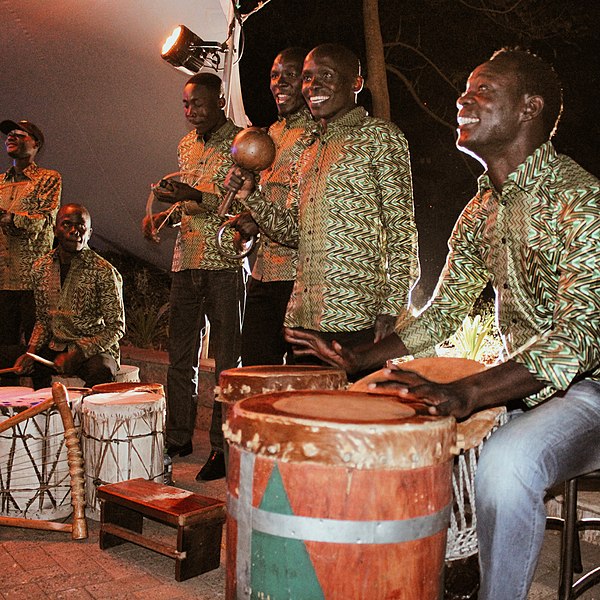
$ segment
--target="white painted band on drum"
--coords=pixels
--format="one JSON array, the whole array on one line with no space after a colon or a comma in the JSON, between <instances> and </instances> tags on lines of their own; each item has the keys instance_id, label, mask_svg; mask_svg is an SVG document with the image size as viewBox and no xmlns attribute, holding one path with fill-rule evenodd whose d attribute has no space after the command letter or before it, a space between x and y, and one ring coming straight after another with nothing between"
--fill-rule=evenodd
<instances>
[{"instance_id":1,"label":"white painted band on drum","mask_svg":"<svg viewBox=\"0 0 600 600\"><path fill-rule=\"evenodd\" d=\"M244 528L279 537L315 542L353 544L390 544L416 540L431 536L449 527L451 504L432 514L403 520L357 521L297 516L275 513L252 507L248 512L247 499L242 497L240 487L240 499L227 495L227 509L229 514L237 520L239 537L239 528L242 523Z\"/></svg>"},{"instance_id":2,"label":"white painted band on drum","mask_svg":"<svg viewBox=\"0 0 600 600\"><path fill-rule=\"evenodd\" d=\"M251 560L252 514L253 480L254 466L256 455L252 453L242 452L240 456L240 469L239 494L240 506L236 508L237 534L236 561L236 583L238 600L251 598Z\"/></svg>"}]
</instances>

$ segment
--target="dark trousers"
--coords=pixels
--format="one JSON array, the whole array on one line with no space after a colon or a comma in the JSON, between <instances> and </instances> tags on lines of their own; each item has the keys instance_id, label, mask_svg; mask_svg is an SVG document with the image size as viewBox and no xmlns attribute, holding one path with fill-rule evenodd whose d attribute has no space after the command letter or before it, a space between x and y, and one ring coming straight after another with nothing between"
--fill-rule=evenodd
<instances>
[{"instance_id":1,"label":"dark trousers","mask_svg":"<svg viewBox=\"0 0 600 600\"><path fill-rule=\"evenodd\" d=\"M241 313L244 297L244 283L241 269L229 270L213 270L193 269L173 273L170 300L169 333L169 366L167 378L167 408L166 443L172 445L184 445L192 440L196 419L198 395L198 368L201 346L206 319L210 322L210 349L215 361L215 373L217 383L221 371L239 366L241 334ZM209 436L212 450L223 450L222 420L221 403L214 402Z\"/></svg>"},{"instance_id":2,"label":"dark trousers","mask_svg":"<svg viewBox=\"0 0 600 600\"><path fill-rule=\"evenodd\" d=\"M71 375L76 376L84 380L85 386L89 388L102 383L107 383L115 381L116 374L118 370L118 365L115 359L109 353L101 353L91 357L83 362L74 373L64 374L67 376ZM55 370L35 361L32 376L31 374L34 389L48 388L51 384L51 377L57 374ZM60 353L47 347L40 349L39 355L51 361Z\"/></svg>"},{"instance_id":3,"label":"dark trousers","mask_svg":"<svg viewBox=\"0 0 600 600\"><path fill-rule=\"evenodd\" d=\"M27 344L31 335L35 322L35 304L33 291L29 290L0 290L0 346L14 346Z\"/></svg>"},{"instance_id":4,"label":"dark trousers","mask_svg":"<svg viewBox=\"0 0 600 600\"><path fill-rule=\"evenodd\" d=\"M291 350L291 345L286 342L283 336L283 324L287 306L294 283L293 281L281 281L263 282L251 277L248 286L242 334L242 366L265 365L281 365L284 361L288 364L293 364L293 354Z\"/></svg>"}]
</instances>

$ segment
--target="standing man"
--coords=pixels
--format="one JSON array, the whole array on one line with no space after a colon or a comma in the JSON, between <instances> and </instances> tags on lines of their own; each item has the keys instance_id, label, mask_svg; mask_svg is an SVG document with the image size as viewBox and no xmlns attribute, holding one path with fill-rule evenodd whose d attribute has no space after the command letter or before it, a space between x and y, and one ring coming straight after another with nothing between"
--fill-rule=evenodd
<instances>
[{"instance_id":1,"label":"standing man","mask_svg":"<svg viewBox=\"0 0 600 600\"><path fill-rule=\"evenodd\" d=\"M498 321L507 357L504 363L450 384L436 384L401 370L385 370L385 386L400 388L400 395L430 404L430 413L462 418L487 406L521 404L508 423L493 433L483 449L476 475L476 503L481 581L479 600L526 600L545 534L545 491L559 483L600 467L600 296L596 290L600 258L600 182L565 155L558 154L550 141L562 109L561 85L553 69L536 56L524 51L503 49L471 73L464 93L458 99L458 148L478 158L487 169L479 180L479 190L460 216L450 240L450 252L434 296L420 316L399 321L395 333L361 354L323 343L314 336L290 331L293 341L350 371L381 364L388 358L417 353L442 341L455 331L488 281L495 286Z\"/></svg>"},{"instance_id":2,"label":"standing man","mask_svg":"<svg viewBox=\"0 0 600 600\"><path fill-rule=\"evenodd\" d=\"M5 120L0 123L0 131L6 135L5 147L13 165L0 176L0 367L10 366L23 350L23 343L29 340L35 321L34 295L30 276L33 263L52 249L53 230L61 196L62 181L59 172L39 167L34 161L44 143L44 136L38 127L26 120L18 121Z\"/></svg>"},{"instance_id":3,"label":"standing man","mask_svg":"<svg viewBox=\"0 0 600 600\"><path fill-rule=\"evenodd\" d=\"M53 372L78 376L84 380L87 387L114 381L119 364L119 341L125 332L125 320L122 293L122 277L112 265L89 248L87 244L92 232L90 215L86 208L77 204L67 204L59 210L54 231L58 247L35 262L32 272L37 318L27 351L54 362L55 370L42 365L24 353L14 365L21 374L31 372L35 389L49 386Z\"/></svg>"},{"instance_id":4,"label":"standing man","mask_svg":"<svg viewBox=\"0 0 600 600\"><path fill-rule=\"evenodd\" d=\"M169 225L180 227L175 247L172 267L173 275L170 300L169 337L169 366L167 380L167 416L166 433L167 451L170 456L185 456L192 452L192 440L196 418L198 394L198 367L204 327L207 318L211 326L210 344L213 351L217 382L221 370L238 367L240 352L241 306L243 301L244 285L240 260L227 258L218 251L216 233L223 221L216 213L223 196L222 183L232 163L230 150L233 138L240 128L225 117L220 78L210 73L199 73L188 80L183 90L183 102L186 119L195 127L179 143L178 160L183 182L169 181L154 190L158 200L181 204L169 217ZM214 402L210 430L211 454L197 476L197 480L214 480L225 476L220 402ZM166 211L143 219L143 230L146 236L151 235L151 228L165 221Z\"/></svg>"},{"instance_id":5,"label":"standing man","mask_svg":"<svg viewBox=\"0 0 600 600\"><path fill-rule=\"evenodd\" d=\"M294 283L297 261L297 248L278 243L265 233L261 239L248 287L242 334L242 366L261 365L275 365L293 362L291 347L285 341L283 335L283 324L287 306ZM279 206L285 207L291 184L292 172L305 145L306 131L314 123L302 95L302 69L306 51L300 48L288 48L276 56L270 72L270 89L277 106L278 120L268 130L276 146L276 155L272 166L261 173L260 187L265 199ZM258 228L247 212L239 216L248 223L245 233L257 234Z\"/></svg>"},{"instance_id":6,"label":"standing man","mask_svg":"<svg viewBox=\"0 0 600 600\"><path fill-rule=\"evenodd\" d=\"M254 189L251 174L237 169L230 173L229 184L234 190L241 186L238 198L245 198L254 218L269 236L284 243L298 245L298 264L296 278L284 322L288 327L319 332L327 339L340 339L351 344L367 343L380 339L393 330L396 318L407 307L409 291L417 276L418 267L409 154L406 138L394 124L368 116L364 108L356 106L356 97L363 85L358 58L344 46L325 44L312 50L304 60L302 93L316 123L307 142L308 146L299 159L286 210L266 200L260 193L248 194Z\"/></svg>"}]
</instances>

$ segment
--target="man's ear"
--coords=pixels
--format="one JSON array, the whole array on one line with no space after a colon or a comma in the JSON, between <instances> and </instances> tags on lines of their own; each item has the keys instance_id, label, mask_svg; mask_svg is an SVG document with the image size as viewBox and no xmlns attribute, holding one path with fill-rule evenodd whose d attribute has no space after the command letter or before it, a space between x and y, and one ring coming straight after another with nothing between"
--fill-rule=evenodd
<instances>
[{"instance_id":1,"label":"man's ear","mask_svg":"<svg viewBox=\"0 0 600 600\"><path fill-rule=\"evenodd\" d=\"M536 95L526 95L524 101L523 118L527 121L540 117L544 107L544 100L542 96Z\"/></svg>"},{"instance_id":2,"label":"man's ear","mask_svg":"<svg viewBox=\"0 0 600 600\"><path fill-rule=\"evenodd\" d=\"M226 101L224 97L222 95L219 99L219 106L222 110L225 107Z\"/></svg>"},{"instance_id":3,"label":"man's ear","mask_svg":"<svg viewBox=\"0 0 600 600\"><path fill-rule=\"evenodd\" d=\"M352 88L354 93L357 94L361 92L363 88L364 84L364 80L362 76L358 75L356 77Z\"/></svg>"}]
</instances>

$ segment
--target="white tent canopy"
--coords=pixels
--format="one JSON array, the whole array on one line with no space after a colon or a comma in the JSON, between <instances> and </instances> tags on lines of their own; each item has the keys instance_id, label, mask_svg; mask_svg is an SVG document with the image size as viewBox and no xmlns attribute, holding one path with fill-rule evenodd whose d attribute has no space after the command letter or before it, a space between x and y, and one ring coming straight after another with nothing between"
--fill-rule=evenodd
<instances>
[{"instance_id":1,"label":"white tent canopy","mask_svg":"<svg viewBox=\"0 0 600 600\"><path fill-rule=\"evenodd\" d=\"M27 119L41 127L47 143L37 159L40 165L58 170L63 175L63 203L80 202L91 211L96 242L129 252L165 268L170 265L173 236L165 236L160 247L143 240L140 227L151 183L176 170L176 149L178 141L189 129L181 107L181 90L188 76L176 70L160 57L162 43L177 24L184 24L206 41L226 42L232 5L230 0L57 0L49 3L38 0L4 0L0 40L3 50L0 119ZM229 84L230 98L228 112L239 125L246 125L235 55ZM0 168L7 169L11 160L3 153Z\"/></svg>"}]
</instances>

